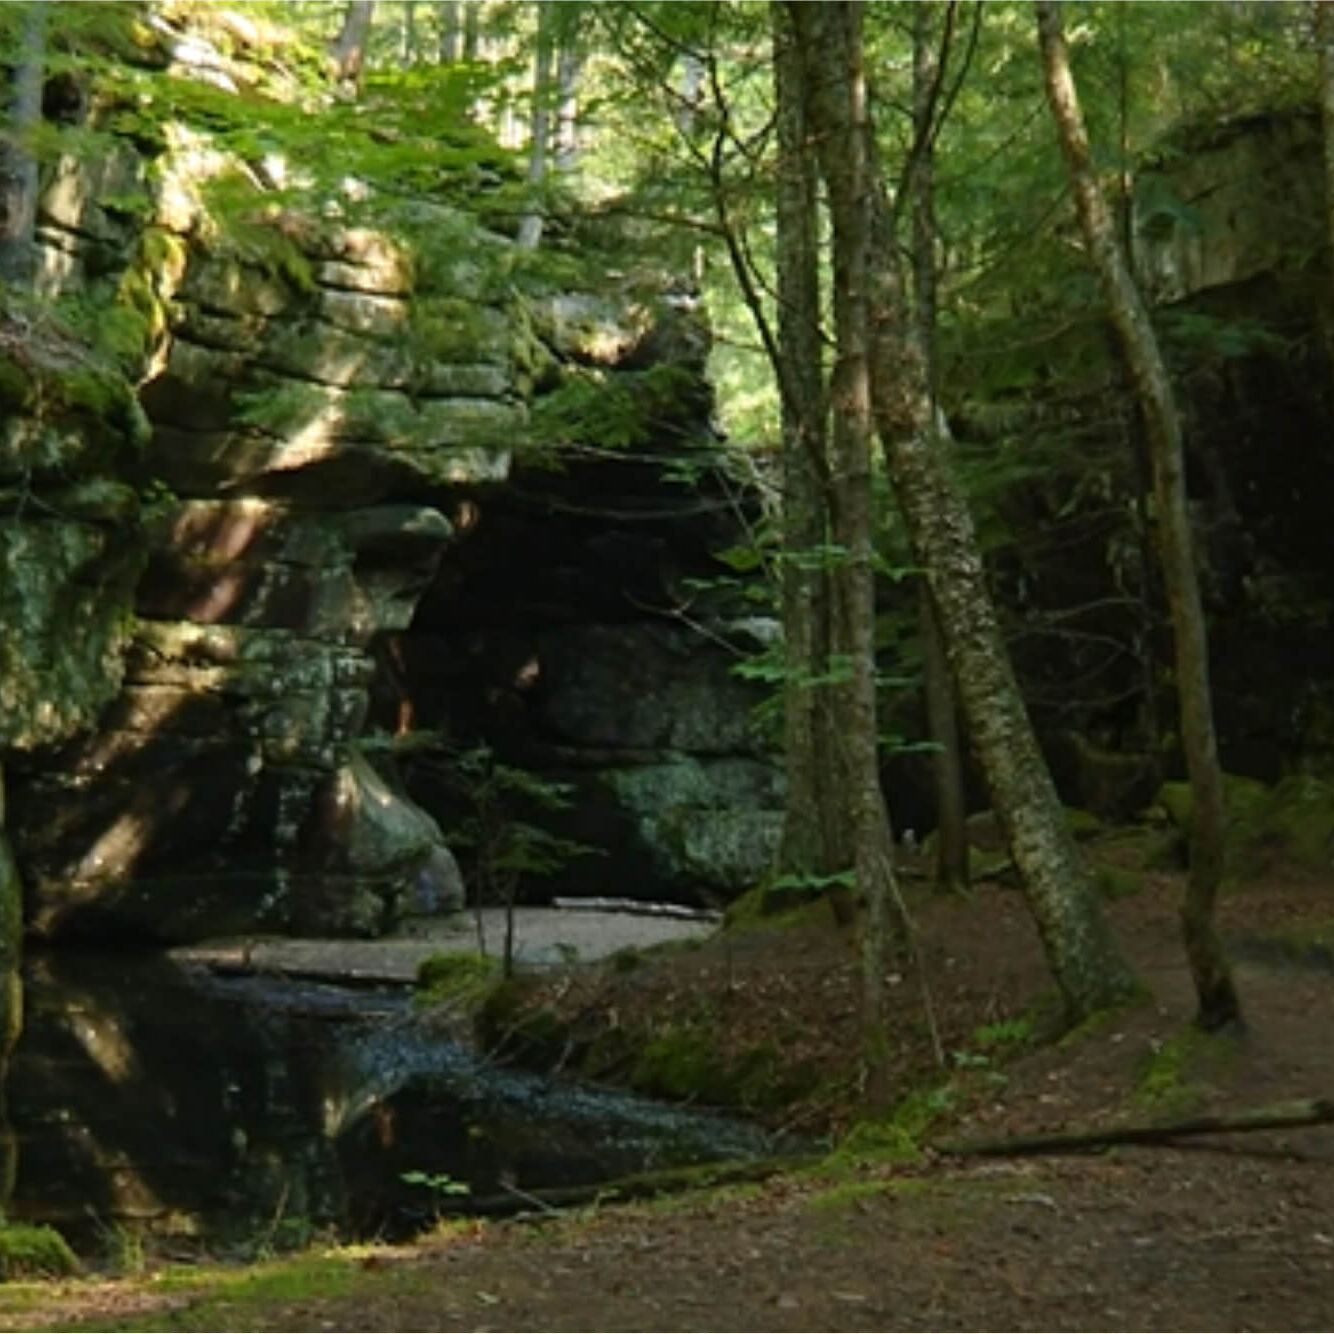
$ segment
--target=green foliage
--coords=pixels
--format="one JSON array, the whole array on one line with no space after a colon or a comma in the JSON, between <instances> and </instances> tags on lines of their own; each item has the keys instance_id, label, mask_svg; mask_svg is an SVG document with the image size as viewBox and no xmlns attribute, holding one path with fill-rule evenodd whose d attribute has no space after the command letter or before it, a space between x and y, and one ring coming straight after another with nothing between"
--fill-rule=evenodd
<instances>
[{"instance_id":1,"label":"green foliage","mask_svg":"<svg viewBox=\"0 0 1334 1334\"><path fill-rule=\"evenodd\" d=\"M630 1050L630 1066L626 1077L629 1087L651 1095L753 1111L790 1102L809 1090L813 1079L809 1070L791 1064L772 1041L762 1040L726 1057L718 1051L711 1023L687 1018L663 1025L639 1039L627 1034L623 1041Z\"/></svg>"},{"instance_id":2,"label":"green foliage","mask_svg":"<svg viewBox=\"0 0 1334 1334\"><path fill-rule=\"evenodd\" d=\"M841 1140L829 1160L835 1165L900 1164L916 1164L921 1162L923 1157L919 1141L897 1117L888 1121L862 1121L854 1125Z\"/></svg>"},{"instance_id":3,"label":"green foliage","mask_svg":"<svg viewBox=\"0 0 1334 1334\"><path fill-rule=\"evenodd\" d=\"M664 424L679 419L681 396L696 388L695 374L691 369L667 363L639 371L606 372L591 368L569 369L557 389L538 398L533 404L528 433L536 444L578 445L600 449L625 450L647 444Z\"/></svg>"},{"instance_id":4,"label":"green foliage","mask_svg":"<svg viewBox=\"0 0 1334 1334\"><path fill-rule=\"evenodd\" d=\"M1010 1049L1030 1043L1035 1034L1036 1026L1032 1016L1019 1016L1011 1018L999 1020L980 1026L973 1031L972 1040L979 1047L985 1049Z\"/></svg>"},{"instance_id":5,"label":"green foliage","mask_svg":"<svg viewBox=\"0 0 1334 1334\"><path fill-rule=\"evenodd\" d=\"M0 1275L7 1281L33 1277L60 1278L76 1273L79 1268L78 1261L61 1235L49 1226L7 1222L0 1224Z\"/></svg>"},{"instance_id":6,"label":"green foliage","mask_svg":"<svg viewBox=\"0 0 1334 1334\"><path fill-rule=\"evenodd\" d=\"M418 1170L411 1170L400 1173L400 1179L406 1184L420 1186L432 1192L435 1196L446 1199L452 1199L471 1194L471 1186L467 1183L459 1180L446 1173L428 1173Z\"/></svg>"},{"instance_id":7,"label":"green foliage","mask_svg":"<svg viewBox=\"0 0 1334 1334\"><path fill-rule=\"evenodd\" d=\"M595 848L555 835L523 816L527 812L557 812L569 805L569 785L544 779L524 769L498 762L489 746L477 746L457 756L450 774L469 811L450 831L450 845L474 850L474 879L483 898L511 903L519 881L526 876L548 876L562 869L571 859L597 852Z\"/></svg>"}]
</instances>

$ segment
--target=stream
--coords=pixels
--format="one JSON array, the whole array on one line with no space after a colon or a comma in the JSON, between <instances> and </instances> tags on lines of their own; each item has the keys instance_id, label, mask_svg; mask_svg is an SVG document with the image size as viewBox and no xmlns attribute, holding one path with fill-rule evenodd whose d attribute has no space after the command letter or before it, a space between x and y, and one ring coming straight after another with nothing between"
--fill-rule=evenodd
<instances>
[{"instance_id":1,"label":"stream","mask_svg":"<svg viewBox=\"0 0 1334 1334\"><path fill-rule=\"evenodd\" d=\"M770 1138L754 1126L597 1087L533 1076L490 1065L477 1051L435 1035L416 1015L406 986L351 987L266 976L227 977L157 954L60 951L30 954L25 966L25 1027L11 1065L7 1103L18 1165L9 1216L57 1225L78 1248L95 1248L126 1227L198 1239L210 1247L272 1248L301 1243L322 1228L344 1237L402 1237L431 1222L440 1198L431 1188L402 1180L405 1172L466 1184L476 1198L602 1181L636 1171L771 1152Z\"/></svg>"}]
</instances>

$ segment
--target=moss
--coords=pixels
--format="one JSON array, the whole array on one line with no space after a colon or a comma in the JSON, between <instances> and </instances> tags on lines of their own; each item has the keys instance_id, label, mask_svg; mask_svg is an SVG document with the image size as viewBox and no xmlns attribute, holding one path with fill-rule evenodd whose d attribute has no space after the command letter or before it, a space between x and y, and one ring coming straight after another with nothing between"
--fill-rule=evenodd
<instances>
[{"instance_id":1,"label":"moss","mask_svg":"<svg viewBox=\"0 0 1334 1334\"><path fill-rule=\"evenodd\" d=\"M670 1025L647 1041L639 1051L629 1077L630 1086L656 1095L680 1099L698 1097L706 1101L720 1103L727 1101L727 1079L712 1051L709 1037L700 1027L693 1025Z\"/></svg>"},{"instance_id":2,"label":"moss","mask_svg":"<svg viewBox=\"0 0 1334 1334\"><path fill-rule=\"evenodd\" d=\"M27 1277L65 1277L78 1271L78 1261L61 1235L49 1226L12 1223L0 1224L0 1272L6 1280Z\"/></svg>"},{"instance_id":3,"label":"moss","mask_svg":"<svg viewBox=\"0 0 1334 1334\"><path fill-rule=\"evenodd\" d=\"M454 297L431 297L413 302L410 316L411 350L416 359L429 362L468 363L487 359L495 338L494 329L485 316L484 309L472 300Z\"/></svg>"},{"instance_id":4,"label":"moss","mask_svg":"<svg viewBox=\"0 0 1334 1334\"><path fill-rule=\"evenodd\" d=\"M615 952L611 957L610 963L613 971L622 974L634 971L641 967L644 961L643 952L635 947L625 947Z\"/></svg>"},{"instance_id":5,"label":"moss","mask_svg":"<svg viewBox=\"0 0 1334 1334\"><path fill-rule=\"evenodd\" d=\"M730 903L724 913L724 930L744 931L749 930L791 929L812 925L829 916L830 911L823 888L811 889L782 887L764 883L749 890Z\"/></svg>"},{"instance_id":6,"label":"moss","mask_svg":"<svg viewBox=\"0 0 1334 1334\"><path fill-rule=\"evenodd\" d=\"M1104 824L1096 815L1089 811L1074 807L1065 809L1066 824L1072 836L1078 840L1090 838L1101 832Z\"/></svg>"},{"instance_id":7,"label":"moss","mask_svg":"<svg viewBox=\"0 0 1334 1334\"><path fill-rule=\"evenodd\" d=\"M1230 877L1247 877L1258 873L1275 854L1285 856L1309 871L1326 873L1334 862L1334 786L1310 774L1293 774L1271 789L1254 779L1225 775L1225 796L1227 816L1226 859ZM1165 783L1158 799L1179 831L1188 832L1190 816L1190 788L1186 783Z\"/></svg>"},{"instance_id":8,"label":"moss","mask_svg":"<svg viewBox=\"0 0 1334 1334\"><path fill-rule=\"evenodd\" d=\"M478 1043L485 1050L503 1050L508 1057L520 1063L537 1068L551 1067L569 1054L572 1037L569 1023L548 1006L533 1004L533 992L542 985L539 979L515 976L495 984L481 1001L476 1015L475 1026Z\"/></svg>"},{"instance_id":9,"label":"moss","mask_svg":"<svg viewBox=\"0 0 1334 1334\"><path fill-rule=\"evenodd\" d=\"M1164 1114L1181 1114L1198 1106L1209 1092L1210 1082L1224 1072L1231 1063L1237 1050L1237 1036L1227 1033L1207 1034L1192 1026L1184 1029L1161 1044L1149 1057L1137 1083L1134 1096L1139 1106Z\"/></svg>"},{"instance_id":10,"label":"moss","mask_svg":"<svg viewBox=\"0 0 1334 1334\"><path fill-rule=\"evenodd\" d=\"M1282 780L1273 791L1271 801L1265 815L1264 832L1281 843L1286 851L1303 866L1314 871L1324 871L1330 869L1334 847L1334 786L1311 775L1295 774Z\"/></svg>"},{"instance_id":11,"label":"moss","mask_svg":"<svg viewBox=\"0 0 1334 1334\"><path fill-rule=\"evenodd\" d=\"M922 1161L922 1152L917 1135L909 1127L918 1124L919 1109L905 1115L903 1103L890 1121L863 1121L854 1125L827 1160L832 1165L861 1165L869 1162L899 1164L915 1164ZM926 1128L924 1122L918 1129Z\"/></svg>"},{"instance_id":12,"label":"moss","mask_svg":"<svg viewBox=\"0 0 1334 1334\"><path fill-rule=\"evenodd\" d=\"M1095 868L1092 879L1095 890L1103 899L1116 900L1134 896L1143 889L1143 878L1138 872L1119 867L1104 865Z\"/></svg>"},{"instance_id":13,"label":"moss","mask_svg":"<svg viewBox=\"0 0 1334 1334\"><path fill-rule=\"evenodd\" d=\"M843 1182L826 1190L815 1193L806 1201L805 1207L810 1211L837 1210L873 1196L890 1193L893 1185L891 1179L855 1180Z\"/></svg>"},{"instance_id":14,"label":"moss","mask_svg":"<svg viewBox=\"0 0 1334 1334\"><path fill-rule=\"evenodd\" d=\"M890 1123L899 1132L913 1142L920 1143L928 1133L942 1118L956 1110L960 1099L960 1089L952 1082L914 1090L899 1102L890 1118Z\"/></svg>"},{"instance_id":15,"label":"moss","mask_svg":"<svg viewBox=\"0 0 1334 1334\"><path fill-rule=\"evenodd\" d=\"M32 407L34 387L33 378L30 372L11 361L0 359L0 412L8 414L26 411Z\"/></svg>"},{"instance_id":16,"label":"moss","mask_svg":"<svg viewBox=\"0 0 1334 1334\"><path fill-rule=\"evenodd\" d=\"M481 999L496 980L499 968L499 961L479 954L466 952L433 954L422 960L417 969L415 1001L422 1006L475 1001Z\"/></svg>"}]
</instances>

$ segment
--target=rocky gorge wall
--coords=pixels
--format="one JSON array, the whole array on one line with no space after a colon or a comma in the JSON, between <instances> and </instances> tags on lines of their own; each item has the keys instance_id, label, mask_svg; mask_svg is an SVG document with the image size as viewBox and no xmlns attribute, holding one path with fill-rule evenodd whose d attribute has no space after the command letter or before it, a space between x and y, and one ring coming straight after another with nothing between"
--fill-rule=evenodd
<instances>
[{"instance_id":1,"label":"rocky gorge wall","mask_svg":"<svg viewBox=\"0 0 1334 1334\"><path fill-rule=\"evenodd\" d=\"M229 235L206 207L207 184L234 163L188 126L171 126L156 157L127 141L92 165L66 158L47 176L39 212L44 297L137 316L131 372L52 329L43 375L23 373L39 347L20 320L6 334L4 476L11 500L0 521L9 635L0 667L0 747L8 780L9 826L31 931L172 941L236 932L378 934L405 914L457 908L464 888L430 780L407 792L394 743L430 724L437 773L465 739L505 743L470 711L496 693L488 674L516 635L536 658L553 737L620 775L600 790L622 813L613 846L631 859L614 877L663 860L646 842L681 804L724 820L729 801L774 800L775 768L744 723L749 703L708 626L586 595L556 610L524 592L556 579L616 585L621 554L579 538L560 566L549 554L550 513L512 502L536 471L513 474L516 456L549 456L533 407L575 374L583 384L674 371L670 408L643 401L647 452L711 449L703 324L667 294L621 282L603 296L547 289L521 294L505 279L516 245L454 207L418 201L389 228L358 227L286 207L269 209ZM721 876L733 888L764 864L773 814L753 814ZM685 853L653 883L683 891L714 870ZM707 571L717 524L684 539L693 571ZM486 661L454 698L452 662ZM576 479L580 491L616 463L588 462ZM631 679L641 722L617 722ZM637 485L664 493L657 465L646 466ZM666 485L666 529L670 532L682 492ZM660 781L665 773L689 775L676 798ZM402 706L376 718L371 701L393 698ZM537 765L544 759L525 742L513 754ZM734 750L746 781L725 769Z\"/></svg>"},{"instance_id":2,"label":"rocky gorge wall","mask_svg":"<svg viewBox=\"0 0 1334 1334\"><path fill-rule=\"evenodd\" d=\"M1221 756L1226 769L1271 783L1289 774L1334 775L1334 661L1330 631L1334 554L1319 478L1328 470L1334 427L1334 383L1319 122L1314 113L1291 111L1181 129L1140 169L1136 182L1133 256L1172 375L1183 417L1189 494L1211 645L1211 669ZM1065 801L1117 820L1133 816L1151 801L1162 779L1184 773L1177 739L1170 622L1156 567L1147 460L1127 380L1092 288L1086 309L1061 308L1048 335L1040 305L1014 299L1025 312L970 347L950 411L965 466L980 469L992 507L982 521L992 540L989 561L1022 686ZM1022 366L1002 364L1015 327L1025 334Z\"/></svg>"}]
</instances>

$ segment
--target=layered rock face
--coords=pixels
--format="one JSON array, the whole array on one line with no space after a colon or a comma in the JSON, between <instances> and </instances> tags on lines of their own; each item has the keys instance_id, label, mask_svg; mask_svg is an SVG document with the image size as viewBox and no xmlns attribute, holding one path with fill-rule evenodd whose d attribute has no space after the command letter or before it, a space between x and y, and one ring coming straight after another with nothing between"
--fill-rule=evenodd
<instances>
[{"instance_id":1,"label":"layered rock face","mask_svg":"<svg viewBox=\"0 0 1334 1334\"><path fill-rule=\"evenodd\" d=\"M657 464L631 458L571 464L558 475L520 470L509 487L475 495L476 527L451 557L448 571L425 596L409 631L398 639L404 699L421 726L442 730L460 750L484 742L504 761L566 789L569 806L543 817L551 830L595 850L524 886L527 898L576 893L719 904L757 882L770 864L782 817L782 777L772 743L754 713L760 695L732 669L776 635L778 626L715 586L719 567L713 555L737 539L735 503L719 485L688 489L663 484ZM404 762L409 786L432 810L458 805L458 791L429 759Z\"/></svg>"},{"instance_id":2,"label":"layered rock face","mask_svg":"<svg viewBox=\"0 0 1334 1334\"><path fill-rule=\"evenodd\" d=\"M399 258L375 238L346 236L311 260L315 281L307 290L258 269L185 250L175 319L141 397L152 424L143 470L174 491L149 534L146 566L134 587L132 630L108 682L124 681L96 728L19 766L15 797L20 861L30 889L30 924L40 932L112 930L169 939L257 929L368 933L383 929L421 868L448 858L436 823L384 780L359 751L376 635L405 626L450 537L450 524L432 505L399 500L419 478L504 467L504 453L450 452L476 424L511 423L523 412L503 358L484 345L456 372L468 394L459 392L443 362L418 405L401 388L383 334L405 321L408 304ZM242 421L244 395L288 386L303 399L280 427ZM371 398L364 425L345 406L357 387ZM458 900L456 876L442 891L442 906Z\"/></svg>"},{"instance_id":3,"label":"layered rock face","mask_svg":"<svg viewBox=\"0 0 1334 1334\"><path fill-rule=\"evenodd\" d=\"M767 858L773 812L737 818L735 805L773 806L775 769L746 729L749 694L726 674L729 651L660 595L661 571L626 584L626 560L652 565L664 543L683 542L693 573L714 570L708 548L734 540L735 523L689 524L695 501L661 482L660 461L635 463L635 503L665 506L646 545L630 537L628 558L605 514L572 529L521 497L542 471L512 471L516 446L547 454L564 442L533 438L529 406L573 369L587 386L674 368L676 389L632 433L649 455L710 443L702 325L672 302L557 292L523 298L493 275L509 263L514 244L453 209L416 201L387 231L263 208L234 236L207 216L201 186L230 163L205 140L176 125L151 170L129 146L93 164L61 163L41 199L42 282L48 299L83 293L110 318L136 312L128 333L140 386L86 413L79 402L26 426L20 384L9 407L13 457L1 456L17 502L0 525L0 556L11 565L1 739L11 780L10 820L32 931L178 941L236 932L378 934L407 914L447 912L462 903L461 873L447 845L461 818L456 785L435 782L463 745L485 743L549 776L598 774L578 792L573 824L599 848L606 809L614 810L612 877L685 892L698 876L737 889ZM515 637L536 646L543 714L533 737L510 749L494 672ZM439 729L431 766L396 764L392 752L424 727ZM588 463L569 475L568 502L607 487L600 475L625 463ZM573 603L552 589L562 579L576 585ZM402 706L371 717L371 697ZM595 786L599 815L583 818Z\"/></svg>"}]
</instances>

